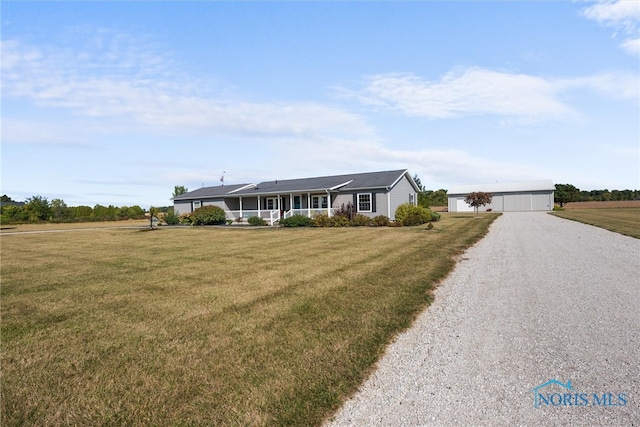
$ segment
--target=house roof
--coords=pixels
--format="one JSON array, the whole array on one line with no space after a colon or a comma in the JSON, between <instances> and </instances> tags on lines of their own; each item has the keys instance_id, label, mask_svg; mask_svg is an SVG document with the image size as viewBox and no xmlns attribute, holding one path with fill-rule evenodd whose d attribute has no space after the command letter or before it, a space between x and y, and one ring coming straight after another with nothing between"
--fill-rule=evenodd
<instances>
[{"instance_id":1,"label":"house roof","mask_svg":"<svg viewBox=\"0 0 640 427\"><path fill-rule=\"evenodd\" d=\"M249 196L283 194L295 192L300 193L304 192L347 191L382 189L393 187L405 174L417 193L418 188L407 170L391 170L393 171L372 172L296 179L269 181L262 182L256 185L252 184L246 184L205 187L174 197L174 201L212 198L228 196Z\"/></svg>"},{"instance_id":2,"label":"house roof","mask_svg":"<svg viewBox=\"0 0 640 427\"><path fill-rule=\"evenodd\" d=\"M516 182L506 183L476 184L454 186L450 187L448 190L448 195L453 195L468 194L474 192L499 193L511 192L534 191L544 191L555 190L555 186L551 180L541 180L537 181Z\"/></svg>"},{"instance_id":3,"label":"house roof","mask_svg":"<svg viewBox=\"0 0 640 427\"><path fill-rule=\"evenodd\" d=\"M236 185L226 185L207 187L203 187L172 198L172 200L176 201L183 200L188 200L200 198L212 198L224 196L228 194L239 190L245 187L251 186L253 184L238 184Z\"/></svg>"},{"instance_id":4,"label":"house roof","mask_svg":"<svg viewBox=\"0 0 640 427\"><path fill-rule=\"evenodd\" d=\"M262 182L253 187L237 191L234 195L243 196L252 195L275 194L282 194L294 192L323 192L328 190L351 191L362 189L383 189L392 187L404 174L407 174L413 186L418 189L406 170L394 170L392 171L372 172L330 176L296 179L269 181Z\"/></svg>"}]
</instances>

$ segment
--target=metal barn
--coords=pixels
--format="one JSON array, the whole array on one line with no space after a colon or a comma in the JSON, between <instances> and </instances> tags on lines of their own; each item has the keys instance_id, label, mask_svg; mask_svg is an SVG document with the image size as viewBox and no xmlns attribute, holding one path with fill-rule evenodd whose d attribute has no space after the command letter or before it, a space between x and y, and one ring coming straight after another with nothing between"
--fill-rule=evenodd
<instances>
[{"instance_id":1,"label":"metal barn","mask_svg":"<svg viewBox=\"0 0 640 427\"><path fill-rule=\"evenodd\" d=\"M555 187L551 180L505 183L477 184L457 186L451 187L448 191L448 208L449 212L471 212L475 210L464 201L466 195L473 192L483 192L492 194L493 198L491 204L479 208L481 212L489 210L497 212L530 211L552 211L554 204L554 195Z\"/></svg>"}]
</instances>

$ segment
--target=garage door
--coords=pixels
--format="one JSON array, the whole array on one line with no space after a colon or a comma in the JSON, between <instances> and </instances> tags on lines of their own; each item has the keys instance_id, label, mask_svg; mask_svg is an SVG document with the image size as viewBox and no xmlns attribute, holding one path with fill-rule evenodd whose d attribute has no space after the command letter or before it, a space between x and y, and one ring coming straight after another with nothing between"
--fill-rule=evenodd
<instances>
[{"instance_id":1,"label":"garage door","mask_svg":"<svg viewBox=\"0 0 640 427\"><path fill-rule=\"evenodd\" d=\"M465 199L457 199L456 202L456 211L459 212L470 212L474 211L473 207L469 206L464 200Z\"/></svg>"}]
</instances>

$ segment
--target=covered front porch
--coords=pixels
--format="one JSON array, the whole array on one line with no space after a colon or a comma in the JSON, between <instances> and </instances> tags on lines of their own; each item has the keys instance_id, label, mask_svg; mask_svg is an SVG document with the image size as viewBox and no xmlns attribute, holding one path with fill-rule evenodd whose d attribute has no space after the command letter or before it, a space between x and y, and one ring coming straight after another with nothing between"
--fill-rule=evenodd
<instances>
[{"instance_id":1,"label":"covered front porch","mask_svg":"<svg viewBox=\"0 0 640 427\"><path fill-rule=\"evenodd\" d=\"M244 221L251 217L258 217L263 219L272 225L282 218L288 218L294 215L302 215L310 217L320 214L332 215L331 206L332 196L330 192L326 192L322 194L311 193L297 194L293 193L284 195L279 194L254 196L241 196L230 198L225 198L225 210L228 220L239 221L240 218ZM333 199L335 202L335 194Z\"/></svg>"}]
</instances>

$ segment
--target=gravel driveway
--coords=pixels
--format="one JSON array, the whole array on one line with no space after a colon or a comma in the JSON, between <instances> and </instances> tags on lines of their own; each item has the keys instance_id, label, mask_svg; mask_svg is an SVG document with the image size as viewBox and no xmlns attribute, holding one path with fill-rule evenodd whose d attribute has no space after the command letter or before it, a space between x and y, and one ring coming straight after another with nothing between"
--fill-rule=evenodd
<instances>
[{"instance_id":1,"label":"gravel driveway","mask_svg":"<svg viewBox=\"0 0 640 427\"><path fill-rule=\"evenodd\" d=\"M640 425L640 240L542 213L506 213L494 222L487 237L466 252L454 271L439 287L434 303L416 321L414 326L391 344L376 370L355 396L345 404L328 425L342 426L495 425ZM532 391L551 380L556 382ZM536 395L538 407L533 407Z\"/></svg>"}]
</instances>

